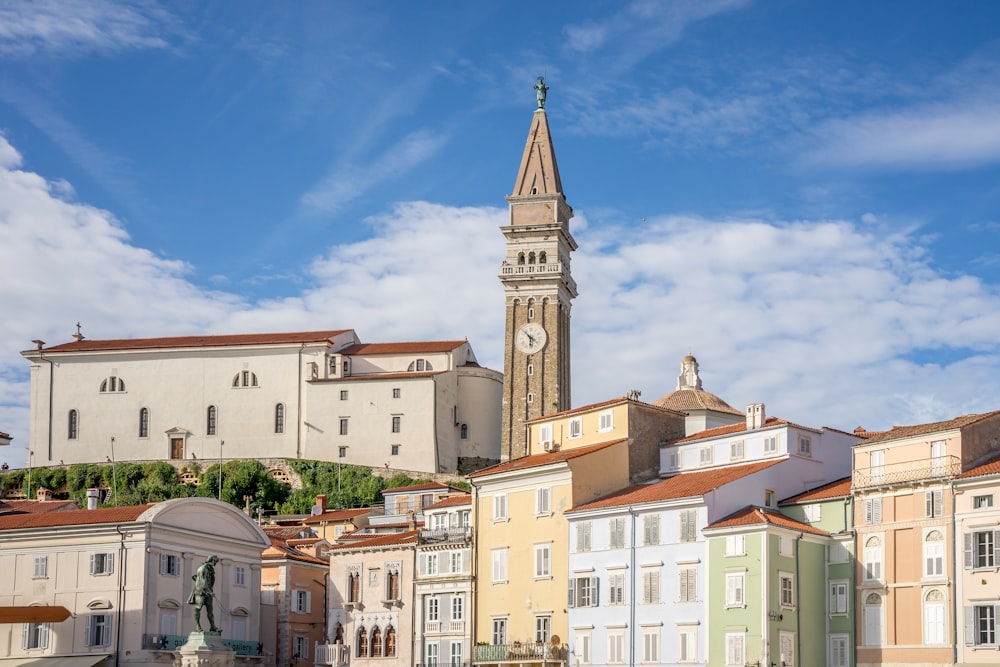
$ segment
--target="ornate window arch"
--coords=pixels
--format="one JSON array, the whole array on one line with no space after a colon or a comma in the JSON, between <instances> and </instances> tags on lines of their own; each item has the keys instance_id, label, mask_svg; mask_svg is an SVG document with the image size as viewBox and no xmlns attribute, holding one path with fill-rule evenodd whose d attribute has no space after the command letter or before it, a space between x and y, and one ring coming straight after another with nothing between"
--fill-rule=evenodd
<instances>
[{"instance_id":1,"label":"ornate window arch","mask_svg":"<svg viewBox=\"0 0 1000 667\"><path fill-rule=\"evenodd\" d=\"M382 633L378 625L374 625L370 637L370 644L369 657L375 658L376 657L382 657Z\"/></svg>"},{"instance_id":2,"label":"ornate window arch","mask_svg":"<svg viewBox=\"0 0 1000 667\"><path fill-rule=\"evenodd\" d=\"M385 637L385 657L396 657L396 632L393 626L390 624L386 626Z\"/></svg>"},{"instance_id":3,"label":"ornate window arch","mask_svg":"<svg viewBox=\"0 0 1000 667\"><path fill-rule=\"evenodd\" d=\"M357 647L357 657L368 657L368 637L366 629L362 624L357 631L357 639L356 643Z\"/></svg>"}]
</instances>

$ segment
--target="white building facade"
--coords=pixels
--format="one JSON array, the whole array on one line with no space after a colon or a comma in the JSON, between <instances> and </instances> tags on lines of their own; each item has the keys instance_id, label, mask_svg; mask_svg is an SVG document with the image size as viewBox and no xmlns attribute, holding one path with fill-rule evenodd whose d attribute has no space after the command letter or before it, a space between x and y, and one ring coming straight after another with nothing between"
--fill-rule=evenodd
<instances>
[{"instance_id":1,"label":"white building facade","mask_svg":"<svg viewBox=\"0 0 1000 667\"><path fill-rule=\"evenodd\" d=\"M80 336L73 342L46 348L42 342L22 353L31 363L30 443L36 465L124 460L145 460L302 458L434 473L476 469L499 459L501 374L479 366L468 341L451 341L363 344L352 329L309 332L112 340L90 340Z\"/></svg>"}]
</instances>

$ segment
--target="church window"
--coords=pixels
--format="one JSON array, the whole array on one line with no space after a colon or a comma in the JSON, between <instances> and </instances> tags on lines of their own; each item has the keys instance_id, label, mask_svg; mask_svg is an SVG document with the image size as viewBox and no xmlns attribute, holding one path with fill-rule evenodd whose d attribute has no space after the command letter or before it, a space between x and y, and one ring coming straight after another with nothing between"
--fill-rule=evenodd
<instances>
[{"instance_id":1,"label":"church window","mask_svg":"<svg viewBox=\"0 0 1000 667\"><path fill-rule=\"evenodd\" d=\"M206 424L206 431L207 435L216 435L217 431L217 408L213 404L207 407Z\"/></svg>"},{"instance_id":2,"label":"church window","mask_svg":"<svg viewBox=\"0 0 1000 667\"><path fill-rule=\"evenodd\" d=\"M381 657L382 651L382 638L381 631L376 624L372 631L370 646L370 657Z\"/></svg>"},{"instance_id":3,"label":"church window","mask_svg":"<svg viewBox=\"0 0 1000 667\"><path fill-rule=\"evenodd\" d=\"M368 651L367 631L363 625L358 629L357 636L357 657L367 657Z\"/></svg>"},{"instance_id":4,"label":"church window","mask_svg":"<svg viewBox=\"0 0 1000 667\"><path fill-rule=\"evenodd\" d=\"M348 435L348 430L349 422L348 418L340 418L339 423L339 431L340 435Z\"/></svg>"},{"instance_id":5,"label":"church window","mask_svg":"<svg viewBox=\"0 0 1000 667\"><path fill-rule=\"evenodd\" d=\"M274 431L276 434L280 434L284 433L285 423L285 407L281 402L275 405L275 412Z\"/></svg>"},{"instance_id":6,"label":"church window","mask_svg":"<svg viewBox=\"0 0 1000 667\"><path fill-rule=\"evenodd\" d=\"M460 438L464 440L468 438L469 429L468 428L468 424L462 424L460 430Z\"/></svg>"},{"instance_id":7,"label":"church window","mask_svg":"<svg viewBox=\"0 0 1000 667\"><path fill-rule=\"evenodd\" d=\"M243 370L235 375L232 382L232 387L237 388L258 387L258 380L256 374L247 370Z\"/></svg>"},{"instance_id":8,"label":"church window","mask_svg":"<svg viewBox=\"0 0 1000 667\"><path fill-rule=\"evenodd\" d=\"M418 359L410 363L407 370L410 372L415 372L433 371L433 366L429 361L425 359Z\"/></svg>"},{"instance_id":9,"label":"church window","mask_svg":"<svg viewBox=\"0 0 1000 667\"><path fill-rule=\"evenodd\" d=\"M100 386L100 393L121 393L125 391L125 384L123 380L116 376L111 376L103 380Z\"/></svg>"},{"instance_id":10,"label":"church window","mask_svg":"<svg viewBox=\"0 0 1000 667\"><path fill-rule=\"evenodd\" d=\"M547 257L546 252L543 251L539 253L539 258L538 260L539 264L546 264L547 262Z\"/></svg>"},{"instance_id":11,"label":"church window","mask_svg":"<svg viewBox=\"0 0 1000 667\"><path fill-rule=\"evenodd\" d=\"M397 399L401 398L401 388L397 387L392 389L392 398Z\"/></svg>"},{"instance_id":12,"label":"church window","mask_svg":"<svg viewBox=\"0 0 1000 667\"><path fill-rule=\"evenodd\" d=\"M144 407L139 410L139 438L149 438L149 412L148 408Z\"/></svg>"},{"instance_id":13,"label":"church window","mask_svg":"<svg viewBox=\"0 0 1000 667\"><path fill-rule=\"evenodd\" d=\"M396 634L392 625L388 625L386 629L385 638L385 657L395 657L396 651Z\"/></svg>"},{"instance_id":14,"label":"church window","mask_svg":"<svg viewBox=\"0 0 1000 667\"><path fill-rule=\"evenodd\" d=\"M67 437L74 440L78 438L78 411L75 409L71 409L68 414L68 426Z\"/></svg>"}]
</instances>

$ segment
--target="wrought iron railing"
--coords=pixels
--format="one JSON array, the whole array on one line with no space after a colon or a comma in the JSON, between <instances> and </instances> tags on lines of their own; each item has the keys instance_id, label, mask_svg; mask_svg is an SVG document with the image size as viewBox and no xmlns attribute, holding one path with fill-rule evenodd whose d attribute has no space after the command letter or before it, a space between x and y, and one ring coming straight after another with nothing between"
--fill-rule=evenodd
<instances>
[{"instance_id":1,"label":"wrought iron railing","mask_svg":"<svg viewBox=\"0 0 1000 667\"><path fill-rule=\"evenodd\" d=\"M954 456L944 456L864 468L856 468L853 474L852 487L858 489L879 486L938 479L951 477L961 472L961 458Z\"/></svg>"},{"instance_id":2,"label":"wrought iron railing","mask_svg":"<svg viewBox=\"0 0 1000 667\"><path fill-rule=\"evenodd\" d=\"M568 654L568 645L537 642L515 643L511 644L491 645L477 645L473 647L473 662L495 662L532 660L537 661L566 662Z\"/></svg>"},{"instance_id":3,"label":"wrought iron railing","mask_svg":"<svg viewBox=\"0 0 1000 667\"><path fill-rule=\"evenodd\" d=\"M173 651L188 641L188 635L156 634L144 634L142 638L142 648L149 650L156 650ZM263 643L245 640L223 639L222 643L235 651L236 655L251 656L263 656Z\"/></svg>"}]
</instances>

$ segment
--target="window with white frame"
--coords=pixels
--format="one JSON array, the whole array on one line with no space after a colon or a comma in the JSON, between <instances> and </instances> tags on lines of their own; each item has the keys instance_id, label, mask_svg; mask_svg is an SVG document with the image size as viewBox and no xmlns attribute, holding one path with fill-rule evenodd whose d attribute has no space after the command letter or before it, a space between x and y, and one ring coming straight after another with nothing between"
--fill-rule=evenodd
<instances>
[{"instance_id":1,"label":"window with white frame","mask_svg":"<svg viewBox=\"0 0 1000 667\"><path fill-rule=\"evenodd\" d=\"M570 579L569 594L569 603L570 607L594 607L598 606L598 581L597 577L589 576L575 576Z\"/></svg>"},{"instance_id":2,"label":"window with white frame","mask_svg":"<svg viewBox=\"0 0 1000 667\"><path fill-rule=\"evenodd\" d=\"M437 575L439 572L439 554L435 553L429 553L425 555L425 574L430 575Z\"/></svg>"},{"instance_id":3,"label":"window with white frame","mask_svg":"<svg viewBox=\"0 0 1000 667\"><path fill-rule=\"evenodd\" d=\"M426 599L426 603L425 620L429 622L435 622L439 620L439 611L440 603L438 597L431 596Z\"/></svg>"},{"instance_id":4,"label":"window with white frame","mask_svg":"<svg viewBox=\"0 0 1000 667\"><path fill-rule=\"evenodd\" d=\"M245 641L247 638L247 631L248 615L245 610L234 610L231 620L231 639L238 641ZM168 633L172 635L177 633Z\"/></svg>"},{"instance_id":5,"label":"window with white frame","mask_svg":"<svg viewBox=\"0 0 1000 667\"><path fill-rule=\"evenodd\" d=\"M86 646L108 646L111 642L111 614L91 614L86 617L85 628Z\"/></svg>"},{"instance_id":6,"label":"window with white frame","mask_svg":"<svg viewBox=\"0 0 1000 667\"><path fill-rule=\"evenodd\" d=\"M647 546L656 545L660 544L659 528L660 526L660 515L656 513L651 514L646 514L643 518L644 531L643 532L643 544Z\"/></svg>"},{"instance_id":7,"label":"window with white frame","mask_svg":"<svg viewBox=\"0 0 1000 667\"><path fill-rule=\"evenodd\" d=\"M592 660L591 653L591 645L592 639L590 630L579 630L575 632L575 657L580 664L590 664Z\"/></svg>"},{"instance_id":8,"label":"window with white frame","mask_svg":"<svg viewBox=\"0 0 1000 667\"><path fill-rule=\"evenodd\" d=\"M829 667L849 667L849 636L845 634L835 634L829 636L829 652L828 663Z\"/></svg>"},{"instance_id":9,"label":"window with white frame","mask_svg":"<svg viewBox=\"0 0 1000 667\"><path fill-rule=\"evenodd\" d=\"M505 583L508 581L507 568L507 548L500 548L491 550L492 560L492 583Z\"/></svg>"},{"instance_id":10,"label":"window with white frame","mask_svg":"<svg viewBox=\"0 0 1000 667\"><path fill-rule=\"evenodd\" d=\"M592 525L590 521L582 521L576 524L576 552L587 552L591 551L592 543Z\"/></svg>"},{"instance_id":11,"label":"window with white frame","mask_svg":"<svg viewBox=\"0 0 1000 667\"><path fill-rule=\"evenodd\" d=\"M47 554L40 556L35 556L33 564L33 578L47 578L48 574L47 572L48 558Z\"/></svg>"},{"instance_id":12,"label":"window with white frame","mask_svg":"<svg viewBox=\"0 0 1000 667\"><path fill-rule=\"evenodd\" d=\"M680 460L678 451L673 449L668 451L667 456L667 467L672 470L679 468Z\"/></svg>"},{"instance_id":13,"label":"window with white frame","mask_svg":"<svg viewBox=\"0 0 1000 667\"><path fill-rule=\"evenodd\" d=\"M159 568L160 574L171 576L179 576L181 563L179 555L169 554L160 554L160 559Z\"/></svg>"},{"instance_id":14,"label":"window with white frame","mask_svg":"<svg viewBox=\"0 0 1000 667\"><path fill-rule=\"evenodd\" d=\"M642 629L643 641L642 663L659 663L660 647L660 628L658 627L647 627Z\"/></svg>"},{"instance_id":15,"label":"window with white frame","mask_svg":"<svg viewBox=\"0 0 1000 667\"><path fill-rule=\"evenodd\" d=\"M763 439L763 451L766 453L772 453L776 452L777 448L777 436L770 436Z\"/></svg>"},{"instance_id":16,"label":"window with white frame","mask_svg":"<svg viewBox=\"0 0 1000 667\"><path fill-rule=\"evenodd\" d=\"M548 487L544 487L536 489L536 505L535 512L536 516L549 515L551 514L551 491Z\"/></svg>"},{"instance_id":17,"label":"window with white frame","mask_svg":"<svg viewBox=\"0 0 1000 667\"><path fill-rule=\"evenodd\" d=\"M994 505L994 498L993 494L985 494L983 495L974 495L972 503L973 509L983 509L992 508Z\"/></svg>"},{"instance_id":18,"label":"window with white frame","mask_svg":"<svg viewBox=\"0 0 1000 667\"><path fill-rule=\"evenodd\" d=\"M616 517L609 520L609 549L620 549L625 547L625 517Z\"/></svg>"},{"instance_id":19,"label":"window with white frame","mask_svg":"<svg viewBox=\"0 0 1000 667\"><path fill-rule=\"evenodd\" d=\"M685 566L678 569L679 577L679 602L697 602L697 567Z\"/></svg>"},{"instance_id":20,"label":"window with white frame","mask_svg":"<svg viewBox=\"0 0 1000 667\"><path fill-rule=\"evenodd\" d=\"M869 646L877 646L883 644L883 619L882 614L883 608L881 595L875 593L870 593L865 599L863 615L863 637L864 645Z\"/></svg>"},{"instance_id":21,"label":"window with white frame","mask_svg":"<svg viewBox=\"0 0 1000 667\"><path fill-rule=\"evenodd\" d=\"M726 607L744 607L744 587L745 575L742 571L738 573L726 573Z\"/></svg>"},{"instance_id":22,"label":"window with white frame","mask_svg":"<svg viewBox=\"0 0 1000 667\"><path fill-rule=\"evenodd\" d=\"M622 573L611 573L608 577L608 606L619 606L625 604L625 575Z\"/></svg>"},{"instance_id":23,"label":"window with white frame","mask_svg":"<svg viewBox=\"0 0 1000 667\"><path fill-rule=\"evenodd\" d=\"M938 530L933 530L926 534L924 542L924 577L939 577L944 575L945 543L943 534Z\"/></svg>"},{"instance_id":24,"label":"window with white frame","mask_svg":"<svg viewBox=\"0 0 1000 667\"><path fill-rule=\"evenodd\" d=\"M924 643L930 645L941 645L946 642L945 631L946 626L945 607L945 595L939 590L934 589L927 592L924 599L923 617L924 621Z\"/></svg>"},{"instance_id":25,"label":"window with white frame","mask_svg":"<svg viewBox=\"0 0 1000 667\"><path fill-rule=\"evenodd\" d=\"M624 664L624 634L623 630L615 629L608 631L607 639L608 641L607 658L608 664Z\"/></svg>"},{"instance_id":26,"label":"window with white frame","mask_svg":"<svg viewBox=\"0 0 1000 667\"><path fill-rule=\"evenodd\" d=\"M310 591L304 590L293 590L293 610L297 613L309 613L311 600Z\"/></svg>"},{"instance_id":27,"label":"window with white frame","mask_svg":"<svg viewBox=\"0 0 1000 667\"><path fill-rule=\"evenodd\" d=\"M660 567L642 567L642 604L659 604L661 601L660 584Z\"/></svg>"},{"instance_id":28,"label":"window with white frame","mask_svg":"<svg viewBox=\"0 0 1000 667\"><path fill-rule=\"evenodd\" d=\"M745 535L728 535L725 539L725 556L741 556L746 554L745 541Z\"/></svg>"},{"instance_id":29,"label":"window with white frame","mask_svg":"<svg viewBox=\"0 0 1000 667\"><path fill-rule=\"evenodd\" d=\"M795 663L795 634L791 632L785 632L783 631L779 633L779 640L780 664L787 667L793 667Z\"/></svg>"},{"instance_id":30,"label":"window with white frame","mask_svg":"<svg viewBox=\"0 0 1000 667\"><path fill-rule=\"evenodd\" d=\"M882 497L874 497L866 499L865 504L865 522L869 525L877 525L882 523Z\"/></svg>"},{"instance_id":31,"label":"window with white frame","mask_svg":"<svg viewBox=\"0 0 1000 667\"><path fill-rule=\"evenodd\" d=\"M774 508L776 505L776 495L774 489L765 489L764 494L764 507Z\"/></svg>"},{"instance_id":32,"label":"window with white frame","mask_svg":"<svg viewBox=\"0 0 1000 667\"><path fill-rule=\"evenodd\" d=\"M89 570L91 575L109 575L113 573L114 569L114 553L98 553L90 555L90 566Z\"/></svg>"},{"instance_id":33,"label":"window with white frame","mask_svg":"<svg viewBox=\"0 0 1000 667\"><path fill-rule=\"evenodd\" d=\"M425 664L428 667L435 667L438 665L439 649L439 643L426 643L425 652L426 657Z\"/></svg>"},{"instance_id":34,"label":"window with white frame","mask_svg":"<svg viewBox=\"0 0 1000 667\"><path fill-rule=\"evenodd\" d=\"M794 582L793 575L786 573L780 573L779 577L780 603L782 607L793 607L795 602L794 593Z\"/></svg>"},{"instance_id":35,"label":"window with white frame","mask_svg":"<svg viewBox=\"0 0 1000 667\"><path fill-rule=\"evenodd\" d=\"M821 520L821 505L817 503L804 505L804 513L806 520L812 523L817 522Z\"/></svg>"},{"instance_id":36,"label":"window with white frame","mask_svg":"<svg viewBox=\"0 0 1000 667\"><path fill-rule=\"evenodd\" d=\"M460 667L463 663L463 642L459 641L451 641L450 646L449 657L450 661L449 663L450 667Z\"/></svg>"},{"instance_id":37,"label":"window with white frame","mask_svg":"<svg viewBox=\"0 0 1000 667\"><path fill-rule=\"evenodd\" d=\"M507 520L508 516L507 511L507 494L499 494L493 497L493 521L500 521Z\"/></svg>"},{"instance_id":38,"label":"window with white frame","mask_svg":"<svg viewBox=\"0 0 1000 667\"><path fill-rule=\"evenodd\" d=\"M745 663L744 654L745 656L745 633L725 633L726 655L726 661L725 663L727 667L742 667Z\"/></svg>"},{"instance_id":39,"label":"window with white frame","mask_svg":"<svg viewBox=\"0 0 1000 667\"><path fill-rule=\"evenodd\" d=\"M943 490L939 490L925 491L925 517L929 518L936 517L942 517L944 513Z\"/></svg>"},{"instance_id":40,"label":"window with white frame","mask_svg":"<svg viewBox=\"0 0 1000 667\"><path fill-rule=\"evenodd\" d=\"M996 629L997 619L1000 614L1000 605L986 604L979 604L965 607L965 640L966 645L983 646L997 646L997 634Z\"/></svg>"},{"instance_id":41,"label":"window with white frame","mask_svg":"<svg viewBox=\"0 0 1000 667\"><path fill-rule=\"evenodd\" d=\"M831 615L839 615L848 613L848 583L845 581L833 581L830 583L829 606L829 611Z\"/></svg>"},{"instance_id":42,"label":"window with white frame","mask_svg":"<svg viewBox=\"0 0 1000 667\"><path fill-rule=\"evenodd\" d=\"M599 414L599 432L605 432L613 429L613 411L606 411Z\"/></svg>"},{"instance_id":43,"label":"window with white frame","mask_svg":"<svg viewBox=\"0 0 1000 667\"><path fill-rule=\"evenodd\" d=\"M730 460L740 460L744 458L744 440L738 440L730 443Z\"/></svg>"},{"instance_id":44,"label":"window with white frame","mask_svg":"<svg viewBox=\"0 0 1000 667\"><path fill-rule=\"evenodd\" d=\"M22 648L26 650L44 649L48 647L49 631L50 624L46 623L27 623L23 625L22 638Z\"/></svg>"},{"instance_id":45,"label":"window with white frame","mask_svg":"<svg viewBox=\"0 0 1000 667\"><path fill-rule=\"evenodd\" d=\"M464 598L460 595L456 595L451 598L451 620L456 621L464 620Z\"/></svg>"},{"instance_id":46,"label":"window with white frame","mask_svg":"<svg viewBox=\"0 0 1000 667\"><path fill-rule=\"evenodd\" d=\"M535 617L535 639L536 643L548 644L551 635L551 616L547 615L539 615Z\"/></svg>"},{"instance_id":47,"label":"window with white frame","mask_svg":"<svg viewBox=\"0 0 1000 667\"><path fill-rule=\"evenodd\" d=\"M966 569L993 568L1000 562L1000 531L992 530L982 530L964 534L964 565Z\"/></svg>"},{"instance_id":48,"label":"window with white frame","mask_svg":"<svg viewBox=\"0 0 1000 667\"><path fill-rule=\"evenodd\" d=\"M309 657L309 638L304 636L296 635L293 638L293 657L302 660L307 660Z\"/></svg>"},{"instance_id":49,"label":"window with white frame","mask_svg":"<svg viewBox=\"0 0 1000 667\"><path fill-rule=\"evenodd\" d=\"M697 516L697 509L687 509L679 511L680 521L680 542L693 542L697 540L698 531Z\"/></svg>"},{"instance_id":50,"label":"window with white frame","mask_svg":"<svg viewBox=\"0 0 1000 667\"><path fill-rule=\"evenodd\" d=\"M712 464L713 460L713 450L711 446L707 446L699 449L699 465L708 465Z\"/></svg>"},{"instance_id":51,"label":"window with white frame","mask_svg":"<svg viewBox=\"0 0 1000 667\"><path fill-rule=\"evenodd\" d=\"M461 573L463 568L462 564L463 560L463 555L461 551L450 552L450 573Z\"/></svg>"},{"instance_id":52,"label":"window with white frame","mask_svg":"<svg viewBox=\"0 0 1000 667\"><path fill-rule=\"evenodd\" d=\"M568 420L568 438L573 439L582 437L582 419L578 417Z\"/></svg>"},{"instance_id":53,"label":"window with white frame","mask_svg":"<svg viewBox=\"0 0 1000 667\"><path fill-rule=\"evenodd\" d=\"M553 439L553 428L552 424L543 424L539 426L539 444L543 446L552 443Z\"/></svg>"},{"instance_id":54,"label":"window with white frame","mask_svg":"<svg viewBox=\"0 0 1000 667\"><path fill-rule=\"evenodd\" d=\"M865 542L864 555L864 569L865 567L864 579L869 581L882 580L882 544L881 539L877 536L872 536Z\"/></svg>"},{"instance_id":55,"label":"window with white frame","mask_svg":"<svg viewBox=\"0 0 1000 667\"><path fill-rule=\"evenodd\" d=\"M799 454L806 456L811 456L812 452L811 445L811 438L804 436L799 436Z\"/></svg>"},{"instance_id":56,"label":"window with white frame","mask_svg":"<svg viewBox=\"0 0 1000 667\"><path fill-rule=\"evenodd\" d=\"M697 643L697 630L696 626L678 626L678 650L677 657L679 663L697 662L698 658Z\"/></svg>"},{"instance_id":57,"label":"window with white frame","mask_svg":"<svg viewBox=\"0 0 1000 667\"><path fill-rule=\"evenodd\" d=\"M497 645L505 645L507 642L507 617L498 617L492 619L491 628L491 634L492 644Z\"/></svg>"},{"instance_id":58,"label":"window with white frame","mask_svg":"<svg viewBox=\"0 0 1000 667\"><path fill-rule=\"evenodd\" d=\"M537 544L534 549L535 559L534 578L546 578L551 576L551 543Z\"/></svg>"},{"instance_id":59,"label":"window with white frame","mask_svg":"<svg viewBox=\"0 0 1000 667\"><path fill-rule=\"evenodd\" d=\"M179 608L175 602L166 602L160 604L159 615L159 630L160 634L177 634Z\"/></svg>"}]
</instances>

